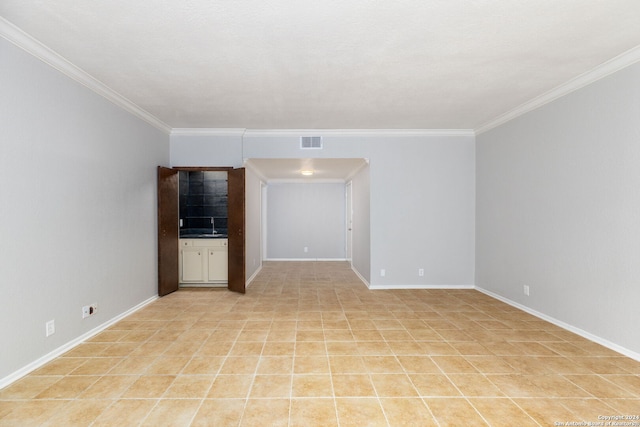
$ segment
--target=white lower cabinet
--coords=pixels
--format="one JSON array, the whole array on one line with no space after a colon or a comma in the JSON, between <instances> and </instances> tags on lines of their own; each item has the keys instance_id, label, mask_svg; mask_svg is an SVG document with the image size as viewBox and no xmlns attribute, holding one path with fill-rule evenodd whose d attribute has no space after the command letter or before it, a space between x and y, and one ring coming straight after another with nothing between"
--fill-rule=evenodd
<instances>
[{"instance_id":1,"label":"white lower cabinet","mask_svg":"<svg viewBox=\"0 0 640 427\"><path fill-rule=\"evenodd\" d=\"M194 282L204 282L203 267L203 263L205 248L191 247L183 247L180 252L181 268L180 274L181 282L185 283Z\"/></svg>"},{"instance_id":2,"label":"white lower cabinet","mask_svg":"<svg viewBox=\"0 0 640 427\"><path fill-rule=\"evenodd\" d=\"M210 247L208 249L208 255L207 259L208 265L208 282L219 282L221 281L226 282L228 279L228 252L226 242L226 238L224 246Z\"/></svg>"},{"instance_id":3,"label":"white lower cabinet","mask_svg":"<svg viewBox=\"0 0 640 427\"><path fill-rule=\"evenodd\" d=\"M228 277L228 239L179 239L180 250L179 255L179 269L180 283L186 285L201 285L227 283Z\"/></svg>"}]
</instances>

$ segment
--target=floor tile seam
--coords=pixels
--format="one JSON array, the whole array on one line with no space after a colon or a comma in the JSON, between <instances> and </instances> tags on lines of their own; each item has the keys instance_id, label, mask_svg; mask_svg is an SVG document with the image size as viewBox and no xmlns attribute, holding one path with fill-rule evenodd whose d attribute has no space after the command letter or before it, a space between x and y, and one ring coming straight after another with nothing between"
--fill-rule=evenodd
<instances>
[{"instance_id":1,"label":"floor tile seam","mask_svg":"<svg viewBox=\"0 0 640 427\"><path fill-rule=\"evenodd\" d=\"M177 375L175 374L147 374L143 373L138 373L116 374L112 374L108 373L102 374L91 374L73 375L69 374L62 377L89 377L94 376L99 377L99 379L105 378L122 377L130 377L153 376L166 376Z\"/></svg>"},{"instance_id":2,"label":"floor tile seam","mask_svg":"<svg viewBox=\"0 0 640 427\"><path fill-rule=\"evenodd\" d=\"M516 402L512 396L504 396L513 404L518 408L532 420L536 425L540 427L544 427L526 410L521 405Z\"/></svg>"},{"instance_id":3,"label":"floor tile seam","mask_svg":"<svg viewBox=\"0 0 640 427\"><path fill-rule=\"evenodd\" d=\"M303 396L281 397L268 397L261 396L257 397L251 397L247 398L237 397L227 397L205 398L201 399L205 401L224 400L236 400L254 401L258 400L262 401L279 400L291 400L289 401L298 400L325 400L334 399L333 397L323 396ZM162 399L160 400L200 400L198 399ZM373 397L369 397L370 399L374 399ZM344 397L345 398L353 398L351 397Z\"/></svg>"},{"instance_id":4,"label":"floor tile seam","mask_svg":"<svg viewBox=\"0 0 640 427\"><path fill-rule=\"evenodd\" d=\"M101 398L77 399L67 399L71 401L76 400L103 401L138 401L143 400L148 401L152 400L161 401L168 401L183 400L188 401L205 400L228 399L242 399L240 398L223 398L217 397L213 398L203 397L124 397ZM56 399L59 400L66 400L64 399ZM50 400L56 400L55 398Z\"/></svg>"},{"instance_id":5,"label":"floor tile seam","mask_svg":"<svg viewBox=\"0 0 640 427\"><path fill-rule=\"evenodd\" d=\"M96 379L81 390L73 397L62 397L58 399L70 399L74 400L78 398L81 394L94 385L102 378L102 375L86 375L83 377L95 377ZM32 398L35 400L42 400L36 397L41 394L55 386L60 383L66 378L72 377L69 375L64 375L57 381L49 385L44 389L40 391L37 395ZM80 376L74 376L77 377L82 377Z\"/></svg>"},{"instance_id":6,"label":"floor tile seam","mask_svg":"<svg viewBox=\"0 0 640 427\"><path fill-rule=\"evenodd\" d=\"M200 375L192 374L183 374L184 369L193 361L195 357L195 353L189 360L182 368L179 373L175 374L175 378L167 387L163 395L159 398L163 398L169 390L179 377L186 378L186 377L203 376L212 376L216 377L222 366L222 363L215 374L213 375L198 374ZM215 380L215 378L209 386L205 395L206 396L209 392Z\"/></svg>"},{"instance_id":7,"label":"floor tile seam","mask_svg":"<svg viewBox=\"0 0 640 427\"><path fill-rule=\"evenodd\" d=\"M625 374L615 374L595 373L598 375L602 377L606 380L610 382L619 388L623 389L621 386L615 383L608 378L610 377L633 377L637 379L639 384L640 384L640 374L631 374L633 373ZM634 394L634 398L639 399L640 399L640 386L638 389L638 393L633 392L629 391L630 393Z\"/></svg>"},{"instance_id":8,"label":"floor tile seam","mask_svg":"<svg viewBox=\"0 0 640 427\"><path fill-rule=\"evenodd\" d=\"M155 409L155 408L159 406L161 399L157 399L156 403L150 408L144 417L139 422L138 426L144 425L144 424L151 414ZM150 400L152 399L147 399Z\"/></svg>"},{"instance_id":9,"label":"floor tile seam","mask_svg":"<svg viewBox=\"0 0 640 427\"><path fill-rule=\"evenodd\" d=\"M37 402L52 401L69 401L69 402L77 400L85 400L83 399L78 399L74 397L61 397L57 398L53 397L45 398L23 397L21 398L0 398L0 402L13 403L25 403L37 401ZM91 399L94 400L112 400L110 399Z\"/></svg>"},{"instance_id":10,"label":"floor tile seam","mask_svg":"<svg viewBox=\"0 0 640 427\"><path fill-rule=\"evenodd\" d=\"M205 394L205 398L208 396L212 389L218 376L221 375L220 373L223 367L227 361L228 360L231 349L229 349L229 350L225 356L221 356L223 359L220 364L216 372L214 380L212 382L207 390ZM186 364L185 367L187 366Z\"/></svg>"},{"instance_id":11,"label":"floor tile seam","mask_svg":"<svg viewBox=\"0 0 640 427\"><path fill-rule=\"evenodd\" d=\"M471 401L470 401L468 396L463 395L464 400L468 403L471 407L482 419L485 422L487 426L491 426L492 424L489 420L488 421L482 413L481 413L479 409L475 407Z\"/></svg>"},{"instance_id":12,"label":"floor tile seam","mask_svg":"<svg viewBox=\"0 0 640 427\"><path fill-rule=\"evenodd\" d=\"M257 363L249 386L247 390L243 407L242 413L239 420L238 425L242 425L242 423L244 416L246 412L247 406L250 398L251 392L255 383L255 377L256 379L258 369L260 364L260 360L259 359Z\"/></svg>"},{"instance_id":13,"label":"floor tile seam","mask_svg":"<svg viewBox=\"0 0 640 427\"><path fill-rule=\"evenodd\" d=\"M441 373L454 388L459 393L460 397L462 397L466 398L465 394L461 391L457 384L450 378L447 372L435 361L431 358L432 361L440 371Z\"/></svg>"},{"instance_id":14,"label":"floor tile seam","mask_svg":"<svg viewBox=\"0 0 640 427\"><path fill-rule=\"evenodd\" d=\"M565 408L566 411L574 415L575 419L580 419L582 418L581 414L579 414L573 411L573 409L566 405L568 399L567 398L563 399L553 399L559 401L560 405ZM612 409L611 412L612 414L616 414L619 412L614 408L613 408L601 399L598 398L590 399L591 400L596 400L601 403L602 403ZM570 399L574 401L577 400L581 400L579 399Z\"/></svg>"},{"instance_id":15,"label":"floor tile seam","mask_svg":"<svg viewBox=\"0 0 640 427\"><path fill-rule=\"evenodd\" d=\"M331 367L331 362L329 357L327 343L325 339L324 344L325 356L327 360L327 366L330 384L333 404L334 410L334 414L336 418L336 422L339 427L340 425L340 419L337 406L336 396L334 383L333 374ZM295 358L293 363L295 364ZM295 365L294 369L295 371ZM297 347L297 342L296 345Z\"/></svg>"},{"instance_id":16,"label":"floor tile seam","mask_svg":"<svg viewBox=\"0 0 640 427\"><path fill-rule=\"evenodd\" d=\"M188 360L176 375L178 376L182 375L182 374L186 368L196 357L196 356L203 347L208 340L208 338L206 339L201 341L200 345L198 347L191 355ZM218 372L219 370L221 368L218 368Z\"/></svg>"},{"instance_id":17,"label":"floor tile seam","mask_svg":"<svg viewBox=\"0 0 640 427\"><path fill-rule=\"evenodd\" d=\"M338 401L342 399L357 400L375 400L378 404L386 422L388 426L390 425L389 421L383 407L379 396L370 374L367 375L368 378L374 393L375 393L375 397L371 396L336 396L335 389L333 385L333 373L331 370L331 366L329 366L329 373L331 376L331 388L333 392L333 402L336 412L336 419L338 423L338 426L340 426L340 415L338 411ZM346 375L361 375L359 374L343 374Z\"/></svg>"},{"instance_id":18,"label":"floor tile seam","mask_svg":"<svg viewBox=\"0 0 640 427\"><path fill-rule=\"evenodd\" d=\"M559 396L551 398L547 396L507 396L503 397L513 400L547 400L551 399L555 401L593 401L616 400L630 400L634 401L639 399L627 398L600 398L592 396L582 396L578 397L564 396Z\"/></svg>"},{"instance_id":19,"label":"floor tile seam","mask_svg":"<svg viewBox=\"0 0 640 427\"><path fill-rule=\"evenodd\" d=\"M511 396L503 392L497 385L490 381L491 380L482 374L475 374L455 373L454 375L466 376L469 375L481 375L492 385L496 388L501 395L498 396L489 394L487 395L470 395L467 393L463 393L455 382L447 375L447 377L449 380L456 388L462 397L469 398L480 398L489 399L487 398L496 399L511 399Z\"/></svg>"},{"instance_id":20,"label":"floor tile seam","mask_svg":"<svg viewBox=\"0 0 640 427\"><path fill-rule=\"evenodd\" d=\"M288 419L288 425L291 425L292 421L292 411L293 403L292 405L293 393L293 381L294 377L293 373L294 365L293 367L294 361L292 358L291 366L291 370L289 386L289 398Z\"/></svg>"},{"instance_id":21,"label":"floor tile seam","mask_svg":"<svg viewBox=\"0 0 640 427\"><path fill-rule=\"evenodd\" d=\"M632 393L627 390L608 380L607 378L600 374L594 373L596 374L559 374L564 378L579 388L598 399L609 398L613 397L601 396L597 396L591 392L580 385L573 381L566 376L596 376L610 384L609 387L613 387L621 390L627 393ZM635 396L631 396L630 398L637 397Z\"/></svg>"},{"instance_id":22,"label":"floor tile seam","mask_svg":"<svg viewBox=\"0 0 640 427\"><path fill-rule=\"evenodd\" d=\"M150 340L151 338L157 331L147 337L146 339L142 340L129 341L125 339L128 336L135 332L141 331L137 329L127 330L127 333L122 337L115 341L98 341L100 338L100 334L109 330L107 329L98 334L98 335L84 342L89 343L138 343L143 344Z\"/></svg>"}]
</instances>

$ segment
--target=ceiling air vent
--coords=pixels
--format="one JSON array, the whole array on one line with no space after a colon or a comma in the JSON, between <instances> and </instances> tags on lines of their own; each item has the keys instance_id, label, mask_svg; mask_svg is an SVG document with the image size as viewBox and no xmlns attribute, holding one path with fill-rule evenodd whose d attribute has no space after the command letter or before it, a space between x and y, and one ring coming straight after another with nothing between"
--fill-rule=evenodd
<instances>
[{"instance_id":1,"label":"ceiling air vent","mask_svg":"<svg viewBox=\"0 0 640 427\"><path fill-rule=\"evenodd\" d=\"M301 138L300 136L301 149L322 149L322 137L320 136L302 136Z\"/></svg>"}]
</instances>

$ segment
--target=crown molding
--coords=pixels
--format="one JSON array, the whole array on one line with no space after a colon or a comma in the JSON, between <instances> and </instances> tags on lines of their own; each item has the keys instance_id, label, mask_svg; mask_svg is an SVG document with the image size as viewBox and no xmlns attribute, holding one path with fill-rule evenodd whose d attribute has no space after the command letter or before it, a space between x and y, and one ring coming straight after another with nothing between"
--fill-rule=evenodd
<instances>
[{"instance_id":1,"label":"crown molding","mask_svg":"<svg viewBox=\"0 0 640 427\"><path fill-rule=\"evenodd\" d=\"M0 16L0 36L52 67L128 112L167 134L174 135L191 135L269 137L329 136L334 137L418 137L451 136L474 137L492 129L618 71L640 61L640 46L635 47L543 94L517 107L474 129L265 129L219 128L173 128L104 84L4 18Z\"/></svg>"},{"instance_id":2,"label":"crown molding","mask_svg":"<svg viewBox=\"0 0 640 427\"><path fill-rule=\"evenodd\" d=\"M235 136L242 137L245 133L247 129L241 128L174 128L171 131L171 136Z\"/></svg>"},{"instance_id":3,"label":"crown molding","mask_svg":"<svg viewBox=\"0 0 640 427\"><path fill-rule=\"evenodd\" d=\"M253 137L268 137L272 138L287 137L316 136L351 137L413 137L436 136L475 136L474 130L468 129L256 129L234 128L173 128L170 132L172 136L230 136Z\"/></svg>"},{"instance_id":4,"label":"crown molding","mask_svg":"<svg viewBox=\"0 0 640 427\"><path fill-rule=\"evenodd\" d=\"M354 137L413 137L436 136L475 136L475 132L471 129L247 129L244 134L245 137L292 137L309 136Z\"/></svg>"},{"instance_id":5,"label":"crown molding","mask_svg":"<svg viewBox=\"0 0 640 427\"><path fill-rule=\"evenodd\" d=\"M171 133L171 127L113 90L48 47L2 17L0 17L0 36L72 79L88 88L97 94L105 98L114 104L167 134Z\"/></svg>"},{"instance_id":6,"label":"crown molding","mask_svg":"<svg viewBox=\"0 0 640 427\"><path fill-rule=\"evenodd\" d=\"M640 46L636 46L589 71L579 75L563 84L505 113L475 129L475 134L477 135L490 130L533 110L534 110L555 100L577 90L595 82L640 61Z\"/></svg>"}]
</instances>

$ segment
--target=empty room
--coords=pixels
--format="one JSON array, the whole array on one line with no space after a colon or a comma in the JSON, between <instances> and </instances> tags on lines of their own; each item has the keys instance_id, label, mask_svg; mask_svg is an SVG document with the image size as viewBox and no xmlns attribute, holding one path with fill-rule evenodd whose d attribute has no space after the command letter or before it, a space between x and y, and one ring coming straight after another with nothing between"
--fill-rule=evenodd
<instances>
[{"instance_id":1,"label":"empty room","mask_svg":"<svg viewBox=\"0 0 640 427\"><path fill-rule=\"evenodd\" d=\"M640 425L640 25L638 1L410 1L398 2L170 1L102 2L3 0L0 4L0 290L0 426L206 425L221 426L293 426Z\"/></svg>"}]
</instances>

